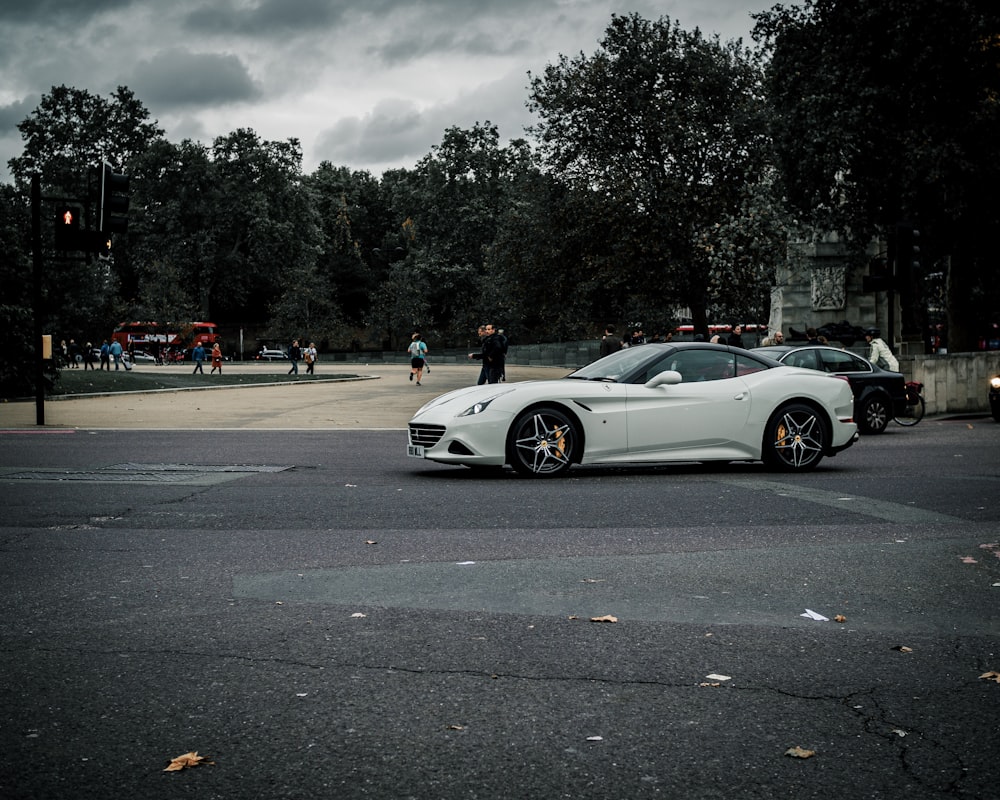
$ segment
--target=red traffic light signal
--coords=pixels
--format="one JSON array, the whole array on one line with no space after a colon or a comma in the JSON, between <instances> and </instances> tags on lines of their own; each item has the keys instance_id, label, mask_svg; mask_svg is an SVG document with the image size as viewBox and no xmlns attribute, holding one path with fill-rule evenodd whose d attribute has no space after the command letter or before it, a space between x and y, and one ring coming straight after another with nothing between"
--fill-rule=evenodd
<instances>
[{"instance_id":1,"label":"red traffic light signal","mask_svg":"<svg viewBox=\"0 0 1000 800\"><path fill-rule=\"evenodd\" d=\"M80 222L82 211L80 207L68 205L61 205L57 207L54 222L54 235L55 248L61 250L75 250L80 248Z\"/></svg>"}]
</instances>

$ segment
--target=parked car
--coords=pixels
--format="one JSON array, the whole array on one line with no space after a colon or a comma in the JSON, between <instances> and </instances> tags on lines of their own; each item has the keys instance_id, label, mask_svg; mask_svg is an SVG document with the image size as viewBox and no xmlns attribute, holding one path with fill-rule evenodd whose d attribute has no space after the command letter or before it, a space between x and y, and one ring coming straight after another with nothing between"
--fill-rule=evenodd
<instances>
[{"instance_id":1,"label":"parked car","mask_svg":"<svg viewBox=\"0 0 1000 800\"><path fill-rule=\"evenodd\" d=\"M526 476L555 476L566 472L574 464L613 464L687 461L763 461L775 470L806 471L853 444L857 436L850 385L844 380L817 372L784 366L762 354L708 343L683 342L627 348L600 359L558 380L490 384L460 389L434 399L419 409L408 425L408 456L449 464L498 468L506 464Z\"/></svg>"},{"instance_id":2,"label":"parked car","mask_svg":"<svg viewBox=\"0 0 1000 800\"><path fill-rule=\"evenodd\" d=\"M882 369L861 356L841 348L819 345L796 346L782 345L757 348L752 352L765 354L787 365L812 369L844 377L849 381L854 394L855 416L860 432L864 434L881 434L895 416L905 414L907 401L904 375L900 373Z\"/></svg>"},{"instance_id":3,"label":"parked car","mask_svg":"<svg viewBox=\"0 0 1000 800\"><path fill-rule=\"evenodd\" d=\"M273 349L262 349L255 358L255 360L267 361L284 360L288 360L288 356L287 353L281 350Z\"/></svg>"},{"instance_id":4,"label":"parked car","mask_svg":"<svg viewBox=\"0 0 1000 800\"><path fill-rule=\"evenodd\" d=\"M133 351L124 353L123 355L134 363L149 363L156 364L156 357L143 350L135 350Z\"/></svg>"}]
</instances>

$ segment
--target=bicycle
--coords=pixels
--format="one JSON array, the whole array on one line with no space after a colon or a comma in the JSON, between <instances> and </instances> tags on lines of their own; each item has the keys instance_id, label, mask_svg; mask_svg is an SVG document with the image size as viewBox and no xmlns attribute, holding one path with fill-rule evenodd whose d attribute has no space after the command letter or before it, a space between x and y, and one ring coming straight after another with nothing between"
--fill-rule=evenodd
<instances>
[{"instance_id":1,"label":"bicycle","mask_svg":"<svg viewBox=\"0 0 1000 800\"><path fill-rule=\"evenodd\" d=\"M925 412L925 401L922 395L923 384L916 381L910 381L905 384L906 398L906 405L901 415L894 417L895 422L903 426L913 426L919 423L923 417Z\"/></svg>"}]
</instances>

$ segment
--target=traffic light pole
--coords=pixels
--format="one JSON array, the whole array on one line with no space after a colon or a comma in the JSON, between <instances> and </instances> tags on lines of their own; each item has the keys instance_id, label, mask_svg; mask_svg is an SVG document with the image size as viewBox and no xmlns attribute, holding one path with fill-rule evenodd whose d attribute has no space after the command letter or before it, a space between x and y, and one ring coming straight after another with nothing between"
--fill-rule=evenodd
<instances>
[{"instance_id":1,"label":"traffic light pole","mask_svg":"<svg viewBox=\"0 0 1000 800\"><path fill-rule=\"evenodd\" d=\"M44 404L44 369L42 345L42 289L43 261L41 235L41 198L40 177L39 173L33 173L31 181L31 204L33 291L33 335L35 350L35 385L36 407L36 424L40 426L45 425Z\"/></svg>"}]
</instances>

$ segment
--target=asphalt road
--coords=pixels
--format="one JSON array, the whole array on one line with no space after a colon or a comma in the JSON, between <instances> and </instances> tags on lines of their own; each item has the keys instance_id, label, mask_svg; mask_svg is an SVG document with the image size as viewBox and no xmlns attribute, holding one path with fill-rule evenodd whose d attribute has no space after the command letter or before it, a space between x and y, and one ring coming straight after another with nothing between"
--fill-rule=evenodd
<instances>
[{"instance_id":1,"label":"asphalt road","mask_svg":"<svg viewBox=\"0 0 1000 800\"><path fill-rule=\"evenodd\" d=\"M211 400L230 407L221 424L158 431L138 424L83 425L81 400L49 404L78 419L39 430L0 414L0 581L0 797L9 798L794 798L996 798L1000 780L995 741L1000 718L1000 683L979 677L1000 669L1000 537L996 520L1000 470L1000 426L988 419L928 421L863 441L807 476L782 477L755 465L577 469L563 480L531 481L506 472L494 479L405 457L405 434L389 416L372 422L360 397L317 405L269 430L260 421L314 387L292 387L274 403L269 390L200 391L195 397L257 391L258 401ZM398 367L378 407L419 402ZM173 757L195 750L215 763L171 773L162 772ZM336 416L352 402L360 421L349 428ZM795 746L816 754L803 760L785 754ZM384 378L354 385L387 387ZM428 397L444 387L425 382Z\"/></svg>"}]
</instances>

